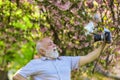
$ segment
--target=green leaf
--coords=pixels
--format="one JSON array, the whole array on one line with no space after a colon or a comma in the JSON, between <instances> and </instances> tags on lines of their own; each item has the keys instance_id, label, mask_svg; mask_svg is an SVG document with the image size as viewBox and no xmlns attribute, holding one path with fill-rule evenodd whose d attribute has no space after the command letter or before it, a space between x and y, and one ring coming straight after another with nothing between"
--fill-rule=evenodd
<instances>
[{"instance_id":1,"label":"green leaf","mask_svg":"<svg viewBox=\"0 0 120 80\"><path fill-rule=\"evenodd\" d=\"M22 14L22 10L20 9L19 9L14 13L17 15L21 15Z\"/></svg>"},{"instance_id":2,"label":"green leaf","mask_svg":"<svg viewBox=\"0 0 120 80\"><path fill-rule=\"evenodd\" d=\"M28 28L21 22L20 22L16 21L18 22L13 22L13 26L17 28L19 28L23 30L26 30Z\"/></svg>"},{"instance_id":3,"label":"green leaf","mask_svg":"<svg viewBox=\"0 0 120 80\"><path fill-rule=\"evenodd\" d=\"M3 2L4 1L0 0L0 8L1 6L3 3Z\"/></svg>"},{"instance_id":4,"label":"green leaf","mask_svg":"<svg viewBox=\"0 0 120 80\"><path fill-rule=\"evenodd\" d=\"M0 46L4 46L5 45L3 41L0 41Z\"/></svg>"},{"instance_id":5,"label":"green leaf","mask_svg":"<svg viewBox=\"0 0 120 80\"><path fill-rule=\"evenodd\" d=\"M31 22L29 18L30 17L24 16L23 19L24 20L23 23L24 21L27 28L31 28L33 24Z\"/></svg>"}]
</instances>

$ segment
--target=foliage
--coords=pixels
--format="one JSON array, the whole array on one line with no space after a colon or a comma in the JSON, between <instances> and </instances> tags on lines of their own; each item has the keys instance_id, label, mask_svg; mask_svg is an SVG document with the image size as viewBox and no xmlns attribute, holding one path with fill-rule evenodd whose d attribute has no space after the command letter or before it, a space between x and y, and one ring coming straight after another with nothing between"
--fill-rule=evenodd
<instances>
[{"instance_id":1,"label":"foliage","mask_svg":"<svg viewBox=\"0 0 120 80\"><path fill-rule=\"evenodd\" d=\"M116 50L116 48L119 49L120 39L120 22L119 24L120 19L119 14L120 16L119 6L120 8L119 0L34 0L27 0L29 1L23 0L0 0L0 70L10 70L8 69L13 68L17 69L24 65L30 60L32 59L34 54L36 54L35 45L36 42L43 37L47 36L51 37L54 41L60 48L62 50L61 55L72 55L70 56L86 55L96 47L95 45L99 45L100 44L93 43L93 40L91 35L86 35L85 25L92 21L95 23L96 32L100 32L102 31L104 27L110 29L113 35L113 41L114 41L109 49L104 53L107 53L101 56L107 56L107 58L110 54L114 54ZM101 21L98 22L93 18L95 14L99 14L100 15ZM101 63L105 68L107 64L108 66L108 61L106 58L106 62L104 59L104 61L100 60L99 63ZM89 68L92 69L94 65L93 66L93 62L87 65L91 67ZM91 69L87 72L90 73ZM82 74L79 71L78 74Z\"/></svg>"},{"instance_id":2,"label":"foliage","mask_svg":"<svg viewBox=\"0 0 120 80\"><path fill-rule=\"evenodd\" d=\"M29 2L19 3L19 5L14 2L12 2L8 0L3 1L1 0L0 11L1 9L0 16L0 40L1 38L0 45L0 49L1 47L0 54L1 58L0 56L1 61L0 64L1 64L0 68L5 70L6 69L10 66L7 66L9 63L11 67L12 66L14 65L11 65L11 61L17 61L17 63L21 63L21 66L26 63L33 58L33 54L35 54L35 41L40 35L41 37L41 32L38 32L38 35L36 31L40 30L39 29L39 23L38 25L39 18L39 14L37 12L37 7L35 5L37 4L30 4Z\"/></svg>"}]
</instances>

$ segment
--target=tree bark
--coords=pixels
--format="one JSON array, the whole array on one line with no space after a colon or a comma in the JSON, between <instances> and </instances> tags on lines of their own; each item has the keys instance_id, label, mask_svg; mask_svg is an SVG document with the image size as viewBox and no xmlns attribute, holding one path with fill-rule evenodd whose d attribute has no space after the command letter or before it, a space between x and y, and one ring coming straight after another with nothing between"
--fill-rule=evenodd
<instances>
[{"instance_id":1,"label":"tree bark","mask_svg":"<svg viewBox=\"0 0 120 80\"><path fill-rule=\"evenodd\" d=\"M9 80L8 77L8 73L9 72L5 71L0 70L0 80Z\"/></svg>"}]
</instances>

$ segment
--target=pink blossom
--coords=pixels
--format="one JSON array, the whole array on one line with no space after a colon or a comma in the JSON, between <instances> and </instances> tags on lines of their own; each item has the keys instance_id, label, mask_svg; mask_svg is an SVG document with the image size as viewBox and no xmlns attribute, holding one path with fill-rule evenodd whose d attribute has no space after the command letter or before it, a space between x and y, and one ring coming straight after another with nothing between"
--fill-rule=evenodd
<instances>
[{"instance_id":1,"label":"pink blossom","mask_svg":"<svg viewBox=\"0 0 120 80\"><path fill-rule=\"evenodd\" d=\"M74 47L72 42L69 42L68 44L68 48L70 48Z\"/></svg>"},{"instance_id":2,"label":"pink blossom","mask_svg":"<svg viewBox=\"0 0 120 80\"><path fill-rule=\"evenodd\" d=\"M78 3L78 5L79 9L80 9L83 3L82 1Z\"/></svg>"},{"instance_id":3,"label":"pink blossom","mask_svg":"<svg viewBox=\"0 0 120 80\"><path fill-rule=\"evenodd\" d=\"M75 48L79 48L79 46L77 45L75 45Z\"/></svg>"},{"instance_id":4,"label":"pink blossom","mask_svg":"<svg viewBox=\"0 0 120 80\"><path fill-rule=\"evenodd\" d=\"M54 3L54 0L47 0L51 3Z\"/></svg>"},{"instance_id":5,"label":"pink blossom","mask_svg":"<svg viewBox=\"0 0 120 80\"><path fill-rule=\"evenodd\" d=\"M61 3L57 1L55 4L59 9L65 11L69 9L71 5L70 1L66 2L65 4L61 4Z\"/></svg>"},{"instance_id":6,"label":"pink blossom","mask_svg":"<svg viewBox=\"0 0 120 80\"><path fill-rule=\"evenodd\" d=\"M81 36L80 34L79 38L80 36L80 40L86 40L86 37L85 36Z\"/></svg>"},{"instance_id":7,"label":"pink blossom","mask_svg":"<svg viewBox=\"0 0 120 80\"><path fill-rule=\"evenodd\" d=\"M70 11L75 15L77 15L77 13L78 9L76 8L72 8Z\"/></svg>"},{"instance_id":8,"label":"pink blossom","mask_svg":"<svg viewBox=\"0 0 120 80\"><path fill-rule=\"evenodd\" d=\"M75 21L74 24L76 26L80 24L80 22L79 21Z\"/></svg>"},{"instance_id":9,"label":"pink blossom","mask_svg":"<svg viewBox=\"0 0 120 80\"><path fill-rule=\"evenodd\" d=\"M52 31L51 30L50 35L53 36L54 32Z\"/></svg>"},{"instance_id":10,"label":"pink blossom","mask_svg":"<svg viewBox=\"0 0 120 80\"><path fill-rule=\"evenodd\" d=\"M100 13L101 13L105 10L103 8L99 8Z\"/></svg>"},{"instance_id":11,"label":"pink blossom","mask_svg":"<svg viewBox=\"0 0 120 80\"><path fill-rule=\"evenodd\" d=\"M57 15L58 13L58 11L53 9L52 12L52 13Z\"/></svg>"},{"instance_id":12,"label":"pink blossom","mask_svg":"<svg viewBox=\"0 0 120 80\"><path fill-rule=\"evenodd\" d=\"M95 1L99 4L102 4L104 2L101 0L97 0Z\"/></svg>"},{"instance_id":13,"label":"pink blossom","mask_svg":"<svg viewBox=\"0 0 120 80\"><path fill-rule=\"evenodd\" d=\"M107 4L110 5L111 0L107 0Z\"/></svg>"},{"instance_id":14,"label":"pink blossom","mask_svg":"<svg viewBox=\"0 0 120 80\"><path fill-rule=\"evenodd\" d=\"M91 9L94 7L93 0L87 0L86 5L87 3L87 6Z\"/></svg>"},{"instance_id":15,"label":"pink blossom","mask_svg":"<svg viewBox=\"0 0 120 80\"><path fill-rule=\"evenodd\" d=\"M16 2L16 0L12 0L12 2Z\"/></svg>"},{"instance_id":16,"label":"pink blossom","mask_svg":"<svg viewBox=\"0 0 120 80\"><path fill-rule=\"evenodd\" d=\"M84 46L87 47L89 46L89 43L85 43Z\"/></svg>"},{"instance_id":17,"label":"pink blossom","mask_svg":"<svg viewBox=\"0 0 120 80\"><path fill-rule=\"evenodd\" d=\"M65 21L69 21L71 19L65 16L64 19Z\"/></svg>"},{"instance_id":18,"label":"pink blossom","mask_svg":"<svg viewBox=\"0 0 120 80\"><path fill-rule=\"evenodd\" d=\"M77 40L79 38L76 36L72 36L74 37L72 38Z\"/></svg>"},{"instance_id":19,"label":"pink blossom","mask_svg":"<svg viewBox=\"0 0 120 80\"><path fill-rule=\"evenodd\" d=\"M33 3L36 1L32 0L27 0L28 2L32 4ZM42 3L42 0L41 1Z\"/></svg>"},{"instance_id":20,"label":"pink blossom","mask_svg":"<svg viewBox=\"0 0 120 80\"><path fill-rule=\"evenodd\" d=\"M81 18L80 15L76 15L77 18Z\"/></svg>"},{"instance_id":21,"label":"pink blossom","mask_svg":"<svg viewBox=\"0 0 120 80\"><path fill-rule=\"evenodd\" d=\"M55 4L61 4L61 0L57 0L57 3Z\"/></svg>"},{"instance_id":22,"label":"pink blossom","mask_svg":"<svg viewBox=\"0 0 120 80\"><path fill-rule=\"evenodd\" d=\"M47 29L48 28L44 27L42 28L41 29L42 34L43 33L47 31Z\"/></svg>"},{"instance_id":23,"label":"pink blossom","mask_svg":"<svg viewBox=\"0 0 120 80\"><path fill-rule=\"evenodd\" d=\"M60 23L61 22L57 20L56 22L56 26L59 30L60 28L61 30L62 26Z\"/></svg>"},{"instance_id":24,"label":"pink blossom","mask_svg":"<svg viewBox=\"0 0 120 80\"><path fill-rule=\"evenodd\" d=\"M118 3L120 3L120 0L117 0Z\"/></svg>"}]
</instances>

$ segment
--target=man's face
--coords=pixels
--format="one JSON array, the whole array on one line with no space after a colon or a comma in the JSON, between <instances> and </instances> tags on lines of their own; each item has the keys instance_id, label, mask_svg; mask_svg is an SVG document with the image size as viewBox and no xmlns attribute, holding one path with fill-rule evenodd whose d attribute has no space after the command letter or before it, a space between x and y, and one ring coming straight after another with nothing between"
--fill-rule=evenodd
<instances>
[{"instance_id":1,"label":"man's face","mask_svg":"<svg viewBox=\"0 0 120 80\"><path fill-rule=\"evenodd\" d=\"M56 48L56 46L51 39L47 38L45 38L44 40L43 38L42 44L43 42L43 47L48 50L52 50Z\"/></svg>"},{"instance_id":2,"label":"man's face","mask_svg":"<svg viewBox=\"0 0 120 80\"><path fill-rule=\"evenodd\" d=\"M59 55L57 48L57 47L50 38L46 38L42 40L43 46L45 52L45 56L51 58L57 58Z\"/></svg>"}]
</instances>

